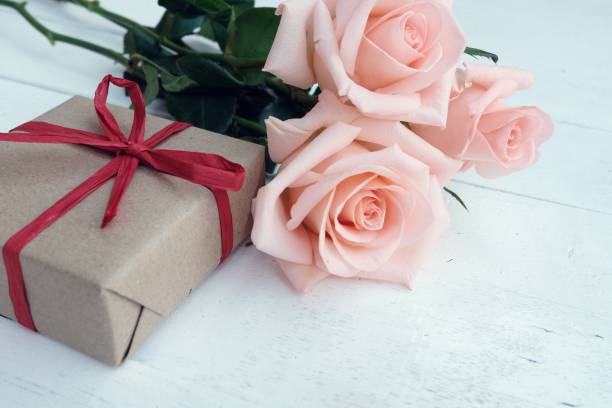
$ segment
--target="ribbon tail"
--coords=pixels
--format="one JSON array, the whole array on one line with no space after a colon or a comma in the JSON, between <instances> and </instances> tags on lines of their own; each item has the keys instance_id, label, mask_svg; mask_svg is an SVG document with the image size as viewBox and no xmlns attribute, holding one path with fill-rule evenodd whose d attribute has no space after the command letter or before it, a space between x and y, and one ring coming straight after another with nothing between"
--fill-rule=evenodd
<instances>
[{"instance_id":1,"label":"ribbon tail","mask_svg":"<svg viewBox=\"0 0 612 408\"><path fill-rule=\"evenodd\" d=\"M146 146L152 149L156 147L163 142L177 133L181 132L186 129L191 127L192 125L187 123L181 122L173 122L161 130L157 132L148 139L145 143Z\"/></svg>"},{"instance_id":2,"label":"ribbon tail","mask_svg":"<svg viewBox=\"0 0 612 408\"><path fill-rule=\"evenodd\" d=\"M119 161L115 159L106 165L72 191L57 202L29 224L11 237L4 245L2 251L7 274L9 293L17 321L24 326L36 332L36 327L32 317L28 301L20 259L20 254L27 245L54 222L68 212L115 175L119 167Z\"/></svg>"},{"instance_id":3,"label":"ribbon tail","mask_svg":"<svg viewBox=\"0 0 612 408\"><path fill-rule=\"evenodd\" d=\"M156 149L143 153L141 159L151 167L158 171L178 177L211 189L220 189L228 191L239 191L242 187L246 174L244 167L239 164L230 161L218 155L214 154L173 150Z\"/></svg>"},{"instance_id":4,"label":"ribbon tail","mask_svg":"<svg viewBox=\"0 0 612 408\"><path fill-rule=\"evenodd\" d=\"M120 160L119 168L117 172L117 176L114 183L104 216L101 227L105 228L117 215L120 202L124 194L132 180L139 163L138 158L126 156L122 156L115 160Z\"/></svg>"},{"instance_id":5,"label":"ribbon tail","mask_svg":"<svg viewBox=\"0 0 612 408\"><path fill-rule=\"evenodd\" d=\"M215 189L210 189L215 198L218 210L221 238L221 252L220 263L222 263L231 255L233 248L233 220L230 203L228 192L223 190Z\"/></svg>"},{"instance_id":6,"label":"ribbon tail","mask_svg":"<svg viewBox=\"0 0 612 408\"><path fill-rule=\"evenodd\" d=\"M22 132L34 134L41 133L52 133L68 135L77 135L95 140L97 139L102 140L107 140L106 138L98 134L78 129L71 128L46 122L38 121L31 121L20 125L10 131L13 132Z\"/></svg>"}]
</instances>

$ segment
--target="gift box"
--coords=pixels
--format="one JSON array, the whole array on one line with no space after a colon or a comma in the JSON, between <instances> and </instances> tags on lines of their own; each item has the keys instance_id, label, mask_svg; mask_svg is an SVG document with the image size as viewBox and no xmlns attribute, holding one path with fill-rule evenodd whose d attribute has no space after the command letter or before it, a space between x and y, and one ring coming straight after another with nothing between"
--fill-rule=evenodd
<instances>
[{"instance_id":1,"label":"gift box","mask_svg":"<svg viewBox=\"0 0 612 408\"><path fill-rule=\"evenodd\" d=\"M218 266L221 257L222 239L218 201L210 189L139 163L121 201L116 217L102 229L101 223L114 188L113 179L103 184L32 239L20 252L21 270L30 313L37 331L106 363L118 365L139 347L148 335ZM84 145L4 142L0 146L0 246L89 177L121 154L140 154L113 150L112 146L99 150ZM158 149L192 152L213 153L242 166L246 170L241 190L228 193L231 218L230 245L234 249L249 236L251 226L250 211L251 201L264 180L264 150L261 146L195 128L188 127L159 144ZM103 132L92 101L82 97L75 97L40 117L36 121L99 134ZM9 294L6 260L0 263L0 316L16 319L15 302ZM109 105L109 110L126 136L133 122L134 110ZM169 126L173 122L147 114L144 134L146 138Z\"/></svg>"}]
</instances>

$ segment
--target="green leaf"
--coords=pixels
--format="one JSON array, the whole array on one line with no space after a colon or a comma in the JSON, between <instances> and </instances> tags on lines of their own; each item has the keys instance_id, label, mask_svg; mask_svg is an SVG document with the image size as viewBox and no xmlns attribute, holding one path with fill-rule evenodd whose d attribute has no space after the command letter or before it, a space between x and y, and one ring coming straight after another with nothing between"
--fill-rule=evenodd
<instances>
[{"instance_id":1,"label":"green leaf","mask_svg":"<svg viewBox=\"0 0 612 408\"><path fill-rule=\"evenodd\" d=\"M217 42L222 50L225 50L227 43L229 35L228 31L228 27L233 23L235 17L234 16L233 10L226 15L211 20L211 25L214 36L214 38Z\"/></svg>"},{"instance_id":2,"label":"green leaf","mask_svg":"<svg viewBox=\"0 0 612 408\"><path fill-rule=\"evenodd\" d=\"M153 38L140 31L128 30L124 37L124 49L125 53L132 55L137 53L145 56L151 59L162 56L171 56L172 54L162 48L157 41Z\"/></svg>"},{"instance_id":3,"label":"green leaf","mask_svg":"<svg viewBox=\"0 0 612 408\"><path fill-rule=\"evenodd\" d=\"M455 199L465 210L469 212L469 210L465 203L464 202L458 194L446 187L442 188Z\"/></svg>"},{"instance_id":4,"label":"green leaf","mask_svg":"<svg viewBox=\"0 0 612 408\"><path fill-rule=\"evenodd\" d=\"M226 2L232 6L234 6L233 7L235 11L235 15L238 16L250 9L255 7L255 3L254 0L226 0Z\"/></svg>"},{"instance_id":5,"label":"green leaf","mask_svg":"<svg viewBox=\"0 0 612 408\"><path fill-rule=\"evenodd\" d=\"M190 123L197 127L220 133L225 133L231 124L235 112L237 99L235 95L226 92L218 93L188 94L181 94L167 93L166 100L168 110L177 120Z\"/></svg>"},{"instance_id":6,"label":"green leaf","mask_svg":"<svg viewBox=\"0 0 612 408\"><path fill-rule=\"evenodd\" d=\"M152 58L152 61L160 67L174 75L180 75L178 67L177 62L180 56L172 56L168 57L162 57Z\"/></svg>"},{"instance_id":7,"label":"green leaf","mask_svg":"<svg viewBox=\"0 0 612 408\"><path fill-rule=\"evenodd\" d=\"M246 87L240 90L238 102L237 115L256 122L260 121L260 118L262 110L275 100L274 95L270 94L264 87Z\"/></svg>"},{"instance_id":8,"label":"green leaf","mask_svg":"<svg viewBox=\"0 0 612 408\"><path fill-rule=\"evenodd\" d=\"M204 15L216 16L221 13L225 13L231 11L231 6L226 1L220 0L158 0L158 4L172 12L180 14L182 17L191 18Z\"/></svg>"},{"instance_id":9,"label":"green leaf","mask_svg":"<svg viewBox=\"0 0 612 408\"><path fill-rule=\"evenodd\" d=\"M240 88L245 84L236 78L226 69L219 64L201 55L189 55L178 59L177 64L180 72L208 89L217 89L215 90Z\"/></svg>"},{"instance_id":10,"label":"green leaf","mask_svg":"<svg viewBox=\"0 0 612 408\"><path fill-rule=\"evenodd\" d=\"M215 34L213 27L213 23L211 18L207 17L205 17L200 29L199 34L211 40L216 41Z\"/></svg>"},{"instance_id":11,"label":"green leaf","mask_svg":"<svg viewBox=\"0 0 612 408\"><path fill-rule=\"evenodd\" d=\"M263 7L249 9L236 18L227 48L226 53L239 58L251 58L264 59L267 57L275 37L280 21L280 16L275 15L275 9Z\"/></svg>"},{"instance_id":12,"label":"green leaf","mask_svg":"<svg viewBox=\"0 0 612 408\"><path fill-rule=\"evenodd\" d=\"M467 47L464 52L466 54L475 57L483 57L491 59L494 63L498 63L499 59L498 55L495 54L490 52L475 48L469 47Z\"/></svg>"},{"instance_id":13,"label":"green leaf","mask_svg":"<svg viewBox=\"0 0 612 408\"><path fill-rule=\"evenodd\" d=\"M281 97L271 103L262 110L260 116L260 123L264 121L270 117L275 117L279 119L284 120L303 116L296 109L295 105L289 100L285 98Z\"/></svg>"},{"instance_id":14,"label":"green leaf","mask_svg":"<svg viewBox=\"0 0 612 408\"><path fill-rule=\"evenodd\" d=\"M145 90L143 94L144 100L146 105L149 105L157 96L159 92L159 87L158 70L153 66L149 64L145 63L142 68L145 78Z\"/></svg>"},{"instance_id":15,"label":"green leaf","mask_svg":"<svg viewBox=\"0 0 612 408\"><path fill-rule=\"evenodd\" d=\"M160 74L161 81L163 89L168 92L174 92L174 93L183 91L189 88L197 86L198 84L187 76L183 75L176 76L162 71Z\"/></svg>"},{"instance_id":16,"label":"green leaf","mask_svg":"<svg viewBox=\"0 0 612 408\"><path fill-rule=\"evenodd\" d=\"M259 85L265 81L266 79L270 77L270 74L262 71L260 68L245 68L241 70L243 80L245 84L251 86L255 86Z\"/></svg>"},{"instance_id":17,"label":"green leaf","mask_svg":"<svg viewBox=\"0 0 612 408\"><path fill-rule=\"evenodd\" d=\"M168 38L176 42L181 42L182 37L194 33L196 29L200 27L204 21L204 17L201 16L193 18L185 18L173 13L166 11L157 25L155 30L160 36Z\"/></svg>"}]
</instances>

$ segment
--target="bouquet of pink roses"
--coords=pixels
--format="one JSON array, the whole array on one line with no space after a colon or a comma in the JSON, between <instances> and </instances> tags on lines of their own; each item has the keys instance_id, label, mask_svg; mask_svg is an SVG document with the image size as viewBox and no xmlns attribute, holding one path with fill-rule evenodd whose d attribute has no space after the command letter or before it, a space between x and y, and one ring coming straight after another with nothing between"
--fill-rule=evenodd
<instances>
[{"instance_id":1,"label":"bouquet of pink roses","mask_svg":"<svg viewBox=\"0 0 612 408\"><path fill-rule=\"evenodd\" d=\"M286 275L296 289L303 291L328 276L382 280L411 285L421 264L449 223L449 218L442 196L442 187L459 171L466 171L472 167L483 177L499 177L525 168L537 161L540 145L552 136L553 124L548 115L534 107L510 107L503 102L516 91L529 88L533 82L531 74L516 69L472 64L457 69L458 60L466 48L463 34L452 14L450 1L428 0L288 0L277 9L283 20L264 68L287 83L300 88L309 88L318 84L321 90L317 104L304 118L282 121L272 117L266 121L270 157L281 166L277 176L260 191L254 203L255 223L252 238L257 248L275 257Z\"/></svg>"},{"instance_id":2,"label":"bouquet of pink roses","mask_svg":"<svg viewBox=\"0 0 612 408\"><path fill-rule=\"evenodd\" d=\"M397 282L410 286L425 257L430 253L450 221L443 199L444 190L463 203L455 193L444 187L457 172L474 168L482 177L495 178L529 167L538 159L540 145L553 135L553 124L549 116L535 107L510 107L503 101L515 92L529 88L534 80L528 72L496 65L458 64L462 54L485 57L497 62L497 55L468 46L452 11L452 0L287 0L276 9L255 7L254 0L158 0L165 11L157 27L146 27L91 0L67 0L126 29L123 53L51 30L29 13L24 2L0 0L0 5L14 9L51 42L64 42L105 55L125 67L125 76L141 84L147 104L157 97L165 99L166 107L175 118L217 132L268 145L268 169L274 177L259 193L253 205L254 223L252 239L257 248L275 257L292 284L301 292L327 276L351 277Z\"/></svg>"}]
</instances>

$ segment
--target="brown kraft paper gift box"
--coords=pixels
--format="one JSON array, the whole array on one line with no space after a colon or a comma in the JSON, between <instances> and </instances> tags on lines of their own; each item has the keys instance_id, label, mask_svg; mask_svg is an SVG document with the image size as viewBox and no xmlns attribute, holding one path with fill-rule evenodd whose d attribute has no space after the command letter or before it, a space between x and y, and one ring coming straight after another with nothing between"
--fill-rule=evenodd
<instances>
[{"instance_id":1,"label":"brown kraft paper gift box","mask_svg":"<svg viewBox=\"0 0 612 408\"><path fill-rule=\"evenodd\" d=\"M218 211L214 197L206 188L172 176L160 173L140 165L123 199L116 219L104 229L100 227L112 185L109 181L34 239L21 253L22 268L31 311L39 332L106 363L118 365L137 348L159 323L164 319L218 266L221 250ZM0 146L0 247L15 233L111 160L112 154L82 146L33 144L2 142ZM264 181L264 150L261 146L195 128L189 128L162 143L158 148L215 153L246 168L247 174L242 191L229 193L233 219L234 249L247 238L251 229L250 208L252 199ZM74 97L36 120L101 134L92 100ZM4 262L0 262L0 315L14 320L13 307L9 298ZM109 106L124 132L128 133L133 121L133 111L124 108ZM168 120L147 115L145 138L169 124Z\"/></svg>"}]
</instances>

